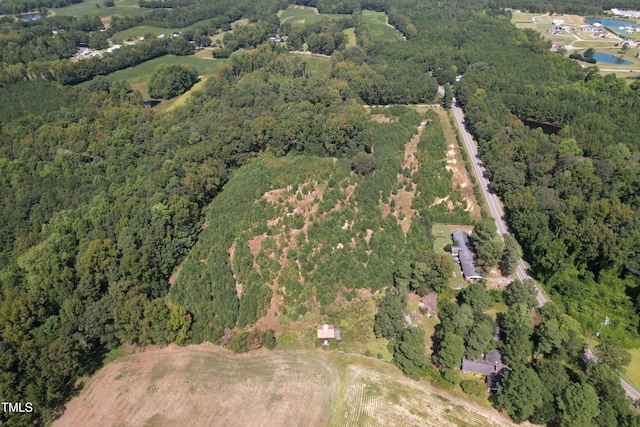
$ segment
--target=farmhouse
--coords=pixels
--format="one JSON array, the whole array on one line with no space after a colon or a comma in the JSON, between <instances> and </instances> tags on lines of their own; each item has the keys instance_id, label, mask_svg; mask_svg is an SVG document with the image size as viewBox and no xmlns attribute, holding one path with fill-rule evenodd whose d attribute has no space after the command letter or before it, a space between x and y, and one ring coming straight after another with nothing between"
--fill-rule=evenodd
<instances>
[{"instance_id":1,"label":"farmhouse","mask_svg":"<svg viewBox=\"0 0 640 427\"><path fill-rule=\"evenodd\" d=\"M622 44L627 43L629 47L633 47L637 46L637 40L634 38L632 38L628 37L630 38L625 38L622 40Z\"/></svg>"},{"instance_id":2,"label":"farmhouse","mask_svg":"<svg viewBox=\"0 0 640 427\"><path fill-rule=\"evenodd\" d=\"M474 264L472 250L473 248L468 234L461 230L457 230L452 235L454 241L454 245L451 249L451 253L454 261L458 262L461 268L464 279L468 282L482 280L485 278L477 273Z\"/></svg>"},{"instance_id":3,"label":"farmhouse","mask_svg":"<svg viewBox=\"0 0 640 427\"><path fill-rule=\"evenodd\" d=\"M323 325L318 325L317 330L317 338L323 342L323 345L328 345L330 339L336 339L337 341L341 341L341 330L334 327L334 325L322 324Z\"/></svg>"}]
</instances>

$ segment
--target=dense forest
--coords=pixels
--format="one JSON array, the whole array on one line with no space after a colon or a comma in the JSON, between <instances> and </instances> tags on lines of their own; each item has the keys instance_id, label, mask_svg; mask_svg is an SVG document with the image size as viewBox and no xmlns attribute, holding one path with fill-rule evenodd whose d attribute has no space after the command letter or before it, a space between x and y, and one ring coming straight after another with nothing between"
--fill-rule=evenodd
<instances>
[{"instance_id":1,"label":"dense forest","mask_svg":"<svg viewBox=\"0 0 640 427\"><path fill-rule=\"evenodd\" d=\"M255 260L264 275L247 266L253 257L248 247L236 245L239 265L230 266L229 247L250 231L270 234L267 220L285 213L287 230L300 230L304 221L293 212L295 202L262 203L265 216L252 218L242 204L252 203L274 188L294 187L293 200L313 193L308 173L314 172L323 183L324 199L316 202L321 213L344 205L347 187L357 185L352 197L360 210L345 208L340 217L307 225L306 239L282 261L298 274L286 277L286 316L293 320L317 303L325 307L339 295L350 299L356 286L378 291L395 284L420 293L442 290L443 269L430 252L431 220L471 221L466 213L427 210L434 197L449 195L450 188L431 176L448 177L443 165L428 162L442 153L442 131L433 120L427 124L419 150L428 154L413 177L397 163L397 154L423 118L402 108L390 113L401 120L385 125L372 123L361 104L432 103L438 84L449 84L462 75L454 90L480 147L494 190L503 198L510 224L534 272L558 302L557 312L545 311L535 329L517 302L501 322L510 338L510 318L516 318L532 340L528 352L514 355L514 384L540 382L560 369L542 364L551 359L574 360L578 350L570 335L546 344L542 330L561 321L592 335L606 316L613 320L602 332L603 342L622 342L627 348L638 347L640 254L634 242L640 237L639 84L601 75L547 50L550 44L533 32L516 30L501 6L527 8L527 4L456 1L439 4L415 0L303 1L323 12L346 14L344 19L295 29L278 24L276 12L289 2L228 0L219 2L177 2L158 8L157 2L140 2L149 12L139 17L113 17L113 32L143 24L179 28L210 18L201 35L231 28L230 23L245 17L251 24L224 37L231 57L183 106L166 113L143 108L141 96L125 83L113 83L97 76L151 59L188 44L152 39L95 60L68 61L80 44L89 43L103 25L98 19L53 17L30 23L1 20L0 39L0 389L6 401L33 402L33 414L0 414L5 425L38 425L54 419L74 391L77 379L98 369L106 353L124 343L140 345L218 341L228 329L251 327L267 310L276 263L267 255L278 252L277 240L267 238ZM564 382L554 402L536 402L561 419L579 395L600 395L596 420L626 419L616 389L603 389L608 374L591 367L583 382ZM419 212L406 236L392 217L374 220L399 174L406 189L421 188L413 207ZM285 46L262 43L278 31L332 56L330 73L322 74ZM384 11L407 41L372 43L362 20L361 9ZM470 345L470 332L443 324L440 340L476 353L484 347L481 339ZM350 174L350 160L357 153L374 154L375 172L360 176ZM354 223L346 234L357 243L343 258L333 248L344 241L331 232L348 220ZM417 344L425 338L379 324L377 335ZM460 304L446 310L478 320L477 335L488 331L487 318ZM547 9L600 12L600 7L582 2L553 2ZM512 407L506 396L496 402L517 419L531 419L530 408ZM353 24L359 46L345 49L341 31ZM169 279L200 238L201 242L171 287ZM387 308L403 306L401 293L388 289ZM397 365L410 366L400 344L393 345ZM486 263L499 262L488 242ZM1 6L23 7L27 2L6 0ZM534 124L552 125L557 131L546 134ZM245 282L239 294L233 273ZM412 375L427 367L425 357ZM368 229L376 232L364 246ZM640 7L632 1L615 6ZM86 87L70 86L91 79Z\"/></svg>"}]
</instances>

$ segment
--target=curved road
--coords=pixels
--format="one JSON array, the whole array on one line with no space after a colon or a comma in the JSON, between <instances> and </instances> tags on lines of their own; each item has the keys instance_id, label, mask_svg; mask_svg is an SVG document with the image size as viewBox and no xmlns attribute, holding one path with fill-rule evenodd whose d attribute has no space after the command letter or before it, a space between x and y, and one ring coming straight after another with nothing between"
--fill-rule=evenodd
<instances>
[{"instance_id":1,"label":"curved road","mask_svg":"<svg viewBox=\"0 0 640 427\"><path fill-rule=\"evenodd\" d=\"M496 223L497 228L499 235L510 234L504 217L504 214L498 200L497 196L489 190L490 184L485 175L485 169L478 155L476 146L471 135L466 128L462 111L457 105L454 97L451 109L463 140L466 149L471 159L475 173L486 201L489 207L490 212ZM621 384L628 396L635 400L640 400L640 393L629 384L620 378ZM519 259L516 271L517 277L521 280L526 280L531 279L527 271L522 259ZM536 284L538 290L537 299L540 306L545 305L547 301L540 291Z\"/></svg>"}]
</instances>

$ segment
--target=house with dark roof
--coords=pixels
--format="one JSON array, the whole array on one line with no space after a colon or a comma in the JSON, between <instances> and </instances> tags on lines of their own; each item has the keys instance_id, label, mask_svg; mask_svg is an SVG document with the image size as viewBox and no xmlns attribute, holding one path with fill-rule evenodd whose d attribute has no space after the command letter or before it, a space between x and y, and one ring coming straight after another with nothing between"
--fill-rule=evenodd
<instances>
[{"instance_id":1,"label":"house with dark roof","mask_svg":"<svg viewBox=\"0 0 640 427\"><path fill-rule=\"evenodd\" d=\"M474 257L472 252L473 248L470 239L469 234L461 230L453 232L452 236L454 244L451 248L451 253L454 260L459 263L464 278L467 282L474 281L484 280L483 276L477 273L474 262Z\"/></svg>"},{"instance_id":2,"label":"house with dark roof","mask_svg":"<svg viewBox=\"0 0 640 427\"><path fill-rule=\"evenodd\" d=\"M500 351L496 349L493 349L485 354L482 358L474 360L463 358L461 369L464 373L471 373L486 376L487 386L489 390L497 390L497 385L500 381L505 371L511 371L510 367L502 362L502 357Z\"/></svg>"}]
</instances>

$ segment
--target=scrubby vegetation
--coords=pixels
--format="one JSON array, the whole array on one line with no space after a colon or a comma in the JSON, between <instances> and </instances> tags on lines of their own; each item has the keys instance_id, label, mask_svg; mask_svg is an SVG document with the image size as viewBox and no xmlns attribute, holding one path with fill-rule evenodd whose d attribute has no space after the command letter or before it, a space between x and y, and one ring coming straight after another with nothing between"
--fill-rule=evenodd
<instances>
[{"instance_id":1,"label":"scrubby vegetation","mask_svg":"<svg viewBox=\"0 0 640 427\"><path fill-rule=\"evenodd\" d=\"M506 334L500 347L513 370L495 401L518 420L621 424L634 422L610 368L620 371L628 359L622 348L638 347L640 255L636 242L639 236L638 83L629 84L548 52L549 44L533 31L519 31L509 23L510 12L488 2L354 1L299 1L322 12L350 14L343 18L294 27L281 24L276 14L291 2L231 0L219 1L142 1L140 14L113 17L106 32L99 18L54 16L32 22L0 18L0 347L2 366L0 385L5 401L33 401L33 414L0 414L8 425L44 424L54 418L74 391L78 378L96 370L106 353L124 343L137 345L218 341L240 351L276 343L258 324L264 317L284 325L321 312L336 317L342 301L352 302L362 312L373 305L358 298L361 289L382 299L377 317L368 314L366 327L379 336L398 339L390 348L395 363L411 376L431 375L451 387L461 380L453 370L461 352L471 357L487 350L489 331L497 321ZM362 105L433 103L438 84L450 85L461 74L453 89L479 146L493 188L503 199L510 226L534 272L559 305L543 309L536 318L528 284L510 287L503 300L511 307L504 316L487 316L484 289L474 286L460 294L458 302L446 297L447 262L433 253L432 222L472 223L480 262L511 272L520 251L515 241L498 242L489 220L472 222L460 189L451 190L451 172L444 161L447 145L439 120L406 107L372 108L386 119L375 123ZM230 57L184 104L167 113L141 108L142 96L126 85L96 77L167 54L189 55L216 31L222 31L223 56ZM400 326L398 305L409 291L443 293L442 322L434 340L446 350L432 360L444 368L438 375L417 350L425 338ZM97 58L69 61L80 45L103 47L113 33L144 24L168 28L190 28L175 38L148 37ZM382 12L407 41L387 42L371 36L361 10ZM586 335L592 339L607 318L595 350L603 359L583 372L575 362ZM287 52L296 44L332 56L323 72L305 57ZM587 11L600 9L590 3L572 1L545 5L548 10ZM6 1L0 7L13 12L65 3ZM404 165L405 146L420 129L414 163ZM345 49L343 29L353 26L359 46ZM351 173L352 160L357 153L371 153L355 168L367 174ZM289 36L292 44L266 41L277 33ZM249 24L232 32L231 24L241 18ZM515 401L522 389L532 396L525 402ZM579 402L588 402L598 410L584 411ZM562 383L545 392L551 377ZM444 106L454 98L446 85ZM474 386L462 380L461 385L474 394Z\"/></svg>"}]
</instances>

